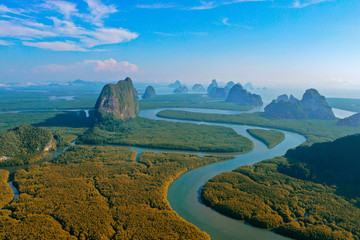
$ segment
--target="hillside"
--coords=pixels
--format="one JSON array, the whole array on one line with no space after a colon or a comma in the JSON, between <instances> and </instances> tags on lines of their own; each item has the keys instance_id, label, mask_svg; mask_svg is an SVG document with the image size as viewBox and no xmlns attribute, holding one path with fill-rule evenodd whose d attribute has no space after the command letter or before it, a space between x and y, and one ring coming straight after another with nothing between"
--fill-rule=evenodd
<instances>
[{"instance_id":1,"label":"hillside","mask_svg":"<svg viewBox=\"0 0 360 240\"><path fill-rule=\"evenodd\" d=\"M19 165L28 163L36 161L49 151L55 148L56 142L51 132L45 129L32 126L25 124L13 129L8 130L7 132L0 136L0 165Z\"/></svg>"},{"instance_id":2,"label":"hillside","mask_svg":"<svg viewBox=\"0 0 360 240\"><path fill-rule=\"evenodd\" d=\"M271 229L281 234L297 239L309 240L314 239L324 240L329 239L359 239L360 235L360 178L358 173L360 169L360 134L340 138L332 142L320 143L309 146L304 146L288 151L285 156L263 161L253 166L243 166L231 172L223 173L211 179L204 187L202 191L202 199L206 204L227 215L235 218L245 220L251 224L259 227Z\"/></svg>"}]
</instances>

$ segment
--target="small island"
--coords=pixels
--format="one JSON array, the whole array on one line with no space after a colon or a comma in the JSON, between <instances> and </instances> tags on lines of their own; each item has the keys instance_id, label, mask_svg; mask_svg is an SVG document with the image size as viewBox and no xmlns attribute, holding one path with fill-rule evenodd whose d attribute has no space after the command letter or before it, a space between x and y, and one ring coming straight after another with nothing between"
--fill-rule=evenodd
<instances>
[{"instance_id":1,"label":"small island","mask_svg":"<svg viewBox=\"0 0 360 240\"><path fill-rule=\"evenodd\" d=\"M285 139L285 134L282 132L275 130L254 129L247 129L247 131L250 135L264 143L269 149L274 147L280 143Z\"/></svg>"}]
</instances>

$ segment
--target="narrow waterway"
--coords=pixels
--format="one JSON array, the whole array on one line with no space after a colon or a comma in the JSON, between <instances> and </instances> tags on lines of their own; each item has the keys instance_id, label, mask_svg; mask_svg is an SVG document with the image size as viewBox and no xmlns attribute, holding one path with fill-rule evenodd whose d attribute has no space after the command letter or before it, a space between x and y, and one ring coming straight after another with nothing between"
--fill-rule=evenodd
<instances>
[{"instance_id":1,"label":"narrow waterway","mask_svg":"<svg viewBox=\"0 0 360 240\"><path fill-rule=\"evenodd\" d=\"M288 149L298 146L305 141L304 137L298 134L281 130L285 135L285 140L272 149L268 149L263 143L250 136L245 130L249 128L261 128L251 126L241 125L210 123L168 119L163 119L156 116L158 112L165 109L152 109L139 112L141 117L157 120L162 120L176 122L182 122L229 127L233 129L239 134L244 136L252 140L254 144L254 150L248 153L237 155L231 160L210 165L195 169L183 175L172 183L168 190L168 200L173 210L177 212L179 216L192 223L202 230L208 233L212 239L230 239L259 240L265 239L274 240L289 239L272 232L250 226L242 221L236 220L223 215L204 205L200 198L200 193L201 189L206 182L213 177L223 172L230 171L240 166L251 165L262 160L279 156L284 155ZM205 113L239 114L242 111L233 111L210 109L202 109L178 108L178 110L193 111ZM30 165L4 168L10 171L9 185L12 189L14 194L14 200L18 199L19 193L13 184L13 175L16 170L26 168ZM54 153L50 154L41 161L33 164L40 164L52 160L68 148L64 148ZM150 149L131 147L138 152L137 161L142 151L147 151L164 152L165 150ZM183 151L165 151L168 152L177 152L190 153ZM205 153L196 153L203 157ZM89 114L85 112L87 118ZM253 109L251 112L257 111Z\"/></svg>"},{"instance_id":2,"label":"narrow waterway","mask_svg":"<svg viewBox=\"0 0 360 240\"><path fill-rule=\"evenodd\" d=\"M266 239L272 240L289 239L269 231L253 227L241 221L230 218L219 213L203 204L200 197L201 189L206 182L213 177L223 172L230 171L240 166L251 165L262 160L284 155L288 149L298 146L305 141L304 137L298 134L280 130L285 134L285 140L272 149L268 149L263 143L250 136L245 130L249 128L260 128L250 126L240 125L211 123L197 122L167 119L161 119L155 115L162 109L141 111L140 116L151 119L178 122L188 122L198 124L203 124L229 127L233 129L238 133L252 140L254 144L254 150L245 154L236 155L235 159L206 166L193 170L181 176L179 179L175 180L168 190L168 194L167 198L172 208L176 212L187 221L192 223L202 230L208 233L212 239L221 239L226 240L230 239L261 240ZM212 113L214 110L202 109L202 112Z\"/></svg>"}]
</instances>

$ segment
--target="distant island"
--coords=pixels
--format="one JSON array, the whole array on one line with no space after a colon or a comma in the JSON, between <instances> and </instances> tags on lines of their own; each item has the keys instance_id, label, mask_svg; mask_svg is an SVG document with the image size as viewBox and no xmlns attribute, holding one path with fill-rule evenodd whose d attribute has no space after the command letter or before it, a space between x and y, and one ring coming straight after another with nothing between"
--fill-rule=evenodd
<instances>
[{"instance_id":1,"label":"distant island","mask_svg":"<svg viewBox=\"0 0 360 240\"><path fill-rule=\"evenodd\" d=\"M150 86L148 86L145 91L142 97L142 99L147 99L152 98L157 96L155 95L157 95L155 90L154 87Z\"/></svg>"},{"instance_id":2,"label":"distant island","mask_svg":"<svg viewBox=\"0 0 360 240\"><path fill-rule=\"evenodd\" d=\"M192 88L193 91L204 92L205 90L204 86L201 84L194 84Z\"/></svg>"},{"instance_id":3,"label":"distant island","mask_svg":"<svg viewBox=\"0 0 360 240\"><path fill-rule=\"evenodd\" d=\"M336 118L331 108L327 102L324 96L320 95L316 89L307 89L300 101L291 95L290 98L286 95L281 95L275 100L265 107L265 116L273 118L283 118L306 119L313 119L332 120Z\"/></svg>"},{"instance_id":4,"label":"distant island","mask_svg":"<svg viewBox=\"0 0 360 240\"><path fill-rule=\"evenodd\" d=\"M226 99L227 102L232 102L241 105L260 106L264 105L263 104L263 100L262 102L261 96L247 92L241 85L242 84L235 84L230 90L228 95Z\"/></svg>"},{"instance_id":5,"label":"distant island","mask_svg":"<svg viewBox=\"0 0 360 240\"><path fill-rule=\"evenodd\" d=\"M337 124L339 126L345 126L356 127L360 127L360 113L357 113L353 115L343 119L340 119Z\"/></svg>"}]
</instances>

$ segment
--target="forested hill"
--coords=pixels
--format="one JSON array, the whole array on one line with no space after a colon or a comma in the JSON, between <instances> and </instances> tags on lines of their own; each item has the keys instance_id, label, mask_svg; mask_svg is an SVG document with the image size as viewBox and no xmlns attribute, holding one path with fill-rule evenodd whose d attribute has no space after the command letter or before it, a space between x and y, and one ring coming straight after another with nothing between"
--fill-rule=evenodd
<instances>
[{"instance_id":1,"label":"forested hill","mask_svg":"<svg viewBox=\"0 0 360 240\"><path fill-rule=\"evenodd\" d=\"M330 185L335 184L360 184L360 134L348 136L336 140L332 142L320 143L309 146L304 146L289 150L285 156L289 159L294 162L286 168L282 169L283 172L294 177L306 180L312 180L326 183Z\"/></svg>"},{"instance_id":2,"label":"forested hill","mask_svg":"<svg viewBox=\"0 0 360 240\"><path fill-rule=\"evenodd\" d=\"M8 130L7 132L0 136L0 164L5 165L18 165L31 162L38 159L46 152L54 148L56 142L51 132L45 129L25 124L13 129Z\"/></svg>"}]
</instances>

